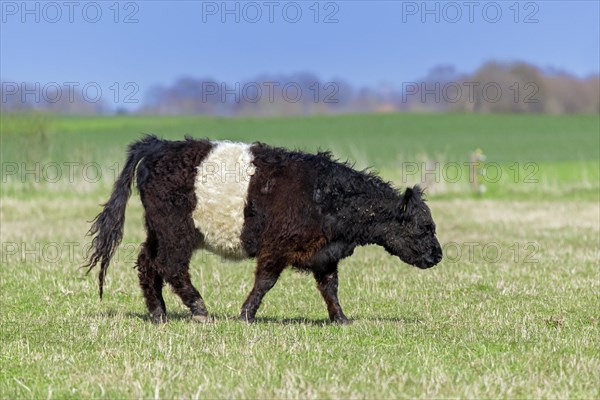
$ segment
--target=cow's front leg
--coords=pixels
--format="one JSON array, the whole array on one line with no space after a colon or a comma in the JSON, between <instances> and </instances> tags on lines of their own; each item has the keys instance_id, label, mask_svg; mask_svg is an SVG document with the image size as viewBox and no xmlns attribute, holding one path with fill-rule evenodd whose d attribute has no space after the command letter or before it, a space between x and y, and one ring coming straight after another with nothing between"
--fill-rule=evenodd
<instances>
[{"instance_id":1,"label":"cow's front leg","mask_svg":"<svg viewBox=\"0 0 600 400\"><path fill-rule=\"evenodd\" d=\"M337 263L327 268L326 272L318 271L320 272L314 272L315 279L319 290L326 303L330 319L333 322L343 324L348 324L349 321L343 312L338 299L338 278Z\"/></svg>"},{"instance_id":2,"label":"cow's front leg","mask_svg":"<svg viewBox=\"0 0 600 400\"><path fill-rule=\"evenodd\" d=\"M249 322L253 321L264 296L276 283L282 271L285 267L285 263L278 260L263 259L259 258L255 274L255 280L253 288L242 307L240 316L240 320Z\"/></svg>"}]
</instances>

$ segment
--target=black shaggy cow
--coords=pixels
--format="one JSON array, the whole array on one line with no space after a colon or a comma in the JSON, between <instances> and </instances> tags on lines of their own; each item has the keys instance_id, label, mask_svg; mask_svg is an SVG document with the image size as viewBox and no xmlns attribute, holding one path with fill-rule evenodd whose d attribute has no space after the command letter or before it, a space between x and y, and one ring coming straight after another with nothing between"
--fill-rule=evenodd
<instances>
[{"instance_id":1,"label":"black shaggy cow","mask_svg":"<svg viewBox=\"0 0 600 400\"><path fill-rule=\"evenodd\" d=\"M348 322L338 301L338 261L351 255L356 245L377 244L407 263L425 269L433 266L442 260L441 247L435 235L435 225L418 187L409 188L402 194L373 174L355 171L349 165L333 161L329 153L307 154L269 146L260 143L248 144L202 140L165 141L152 135L129 145L127 161L102 212L94 220L89 233L94 236L87 266L90 270L100 261L99 290L101 298L104 278L112 255L122 239L126 203L130 195L133 177L137 166L137 185L145 211L147 238L138 257L137 266L141 286L152 322L166 322L166 309L162 294L163 282L168 282L190 310L193 318L200 321L208 321L208 314L201 296L191 282L188 270L191 256L195 249L203 248L228 258L239 259L250 257L257 258L254 286L242 307L240 319L252 322L265 294L271 289L286 266L312 272L325 302L332 322Z\"/></svg>"}]
</instances>

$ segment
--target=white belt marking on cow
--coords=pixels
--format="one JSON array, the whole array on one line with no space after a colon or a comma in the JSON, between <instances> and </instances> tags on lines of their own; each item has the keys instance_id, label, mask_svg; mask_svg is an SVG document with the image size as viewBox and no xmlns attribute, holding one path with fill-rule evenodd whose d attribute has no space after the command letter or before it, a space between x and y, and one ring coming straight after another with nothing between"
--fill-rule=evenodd
<instances>
[{"instance_id":1,"label":"white belt marking on cow","mask_svg":"<svg viewBox=\"0 0 600 400\"><path fill-rule=\"evenodd\" d=\"M240 238L244 222L244 208L246 204L250 179L255 172L255 168L252 163L253 157L248 144L227 142L213 142L214 147L197 168L195 190L197 205L192 214L195 226L199 229L204 236L203 246L207 249L223 256L233 258L242 258L246 257Z\"/></svg>"}]
</instances>

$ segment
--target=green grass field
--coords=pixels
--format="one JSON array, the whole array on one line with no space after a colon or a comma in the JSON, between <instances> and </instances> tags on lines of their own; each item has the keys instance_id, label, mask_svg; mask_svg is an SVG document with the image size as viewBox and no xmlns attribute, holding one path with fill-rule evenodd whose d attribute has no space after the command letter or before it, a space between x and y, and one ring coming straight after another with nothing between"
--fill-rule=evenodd
<instances>
[{"instance_id":1,"label":"green grass field","mask_svg":"<svg viewBox=\"0 0 600 400\"><path fill-rule=\"evenodd\" d=\"M599 310L600 188L600 116L551 116L391 114L275 119L231 119L188 117L2 117L1 150L2 155L0 313L0 398L233 398L418 398L449 397L486 398L598 398L600 394ZM148 320L133 264L138 244L144 240L141 205L136 194L129 202L124 241L108 271L104 301L97 300L97 275L86 276L82 269L88 221L98 213L123 162L125 146L145 132L170 138L199 137L264 142L307 150L330 149L339 157L356 161L357 167L371 166L400 187L419 182L424 168L438 162L440 178L429 182L429 202L445 252L444 262L426 272L407 266L378 247L360 248L340 266L340 300L352 325L333 326L311 276L287 270L261 305L256 323L249 325L235 320L253 282L253 262L229 263L207 253L197 253L192 262L192 277L216 321L205 325L193 323L177 297L165 289L169 324L154 327ZM497 182L486 181L486 192L479 196L470 189L465 166L460 180L448 179L450 166L463 164L475 148L482 148L489 164L503 173Z\"/></svg>"}]
</instances>

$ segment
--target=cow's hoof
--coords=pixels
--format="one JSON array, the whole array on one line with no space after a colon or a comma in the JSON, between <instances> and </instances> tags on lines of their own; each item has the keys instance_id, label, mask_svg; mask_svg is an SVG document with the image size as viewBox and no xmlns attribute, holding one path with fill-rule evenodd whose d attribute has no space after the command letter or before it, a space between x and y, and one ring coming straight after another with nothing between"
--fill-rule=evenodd
<instances>
[{"instance_id":1,"label":"cow's hoof","mask_svg":"<svg viewBox=\"0 0 600 400\"><path fill-rule=\"evenodd\" d=\"M152 314L151 317L151 322L154 324L164 324L167 322L167 318L166 314L161 314Z\"/></svg>"},{"instance_id":2,"label":"cow's hoof","mask_svg":"<svg viewBox=\"0 0 600 400\"><path fill-rule=\"evenodd\" d=\"M244 313L238 317L238 320L244 322L248 323L252 323L255 321L253 317L249 317Z\"/></svg>"},{"instance_id":3,"label":"cow's hoof","mask_svg":"<svg viewBox=\"0 0 600 400\"><path fill-rule=\"evenodd\" d=\"M340 325L349 325L353 323L344 316L337 316L332 319L332 323Z\"/></svg>"},{"instance_id":4,"label":"cow's hoof","mask_svg":"<svg viewBox=\"0 0 600 400\"><path fill-rule=\"evenodd\" d=\"M192 320L196 322L206 324L206 323L210 323L212 322L212 318L208 315L192 315Z\"/></svg>"}]
</instances>

